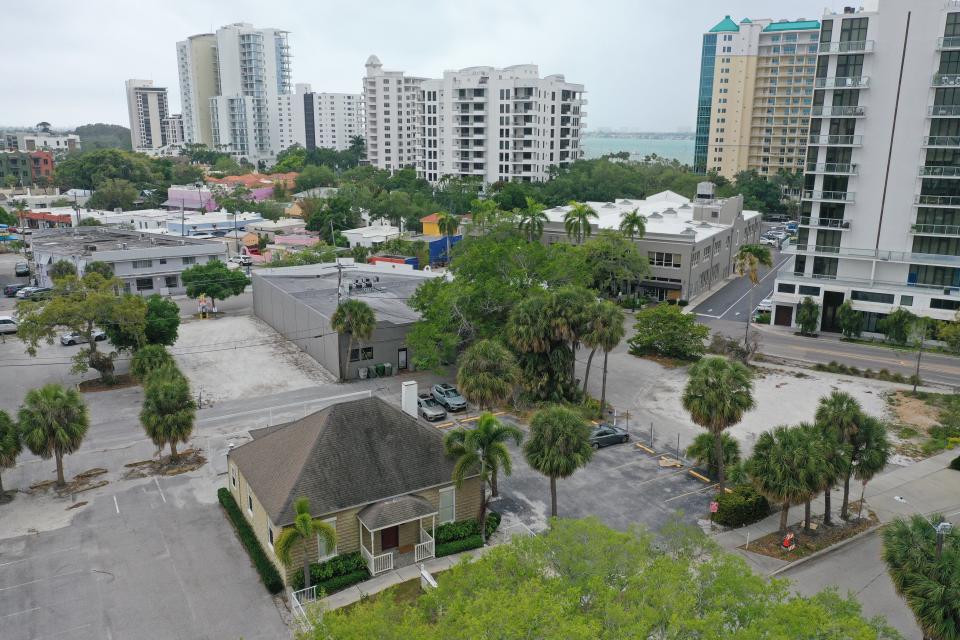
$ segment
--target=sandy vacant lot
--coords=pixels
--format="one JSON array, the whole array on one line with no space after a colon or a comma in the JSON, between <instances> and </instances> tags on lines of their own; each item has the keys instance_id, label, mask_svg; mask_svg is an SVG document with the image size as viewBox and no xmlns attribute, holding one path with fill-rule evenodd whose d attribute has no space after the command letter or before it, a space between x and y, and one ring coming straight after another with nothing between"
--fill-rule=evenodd
<instances>
[{"instance_id":1,"label":"sandy vacant lot","mask_svg":"<svg viewBox=\"0 0 960 640\"><path fill-rule=\"evenodd\" d=\"M202 392L204 405L240 398L248 398L288 391L333 381L333 377L310 357L254 316L238 315L206 320L190 320L181 325L177 342L171 349L179 366L189 378L194 392Z\"/></svg>"}]
</instances>

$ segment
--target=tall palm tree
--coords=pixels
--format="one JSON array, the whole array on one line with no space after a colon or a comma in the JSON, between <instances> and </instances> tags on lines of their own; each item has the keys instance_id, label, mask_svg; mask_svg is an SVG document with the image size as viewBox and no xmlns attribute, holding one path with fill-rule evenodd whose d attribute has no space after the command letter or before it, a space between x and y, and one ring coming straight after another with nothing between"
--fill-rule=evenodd
<instances>
[{"instance_id":1,"label":"tall palm tree","mask_svg":"<svg viewBox=\"0 0 960 640\"><path fill-rule=\"evenodd\" d=\"M639 214L637 207L631 211L623 215L619 228L620 232L627 236L633 241L645 235L645 228L646 218Z\"/></svg>"},{"instance_id":2,"label":"tall palm tree","mask_svg":"<svg viewBox=\"0 0 960 640\"><path fill-rule=\"evenodd\" d=\"M575 201L569 202L570 210L564 214L564 226L568 236L577 240L578 244L582 244L585 238L593 234L590 219L598 219L598 214L588 204Z\"/></svg>"},{"instance_id":3,"label":"tall palm tree","mask_svg":"<svg viewBox=\"0 0 960 640\"><path fill-rule=\"evenodd\" d=\"M471 430L458 429L448 433L443 441L447 455L456 459L452 478L457 488L461 487L466 478L479 468L480 482L480 510L478 516L482 539L486 543L486 523L488 499L487 486L489 485L493 496L498 496L497 477L499 470L506 475L512 474L512 462L506 443L512 440L519 446L523 434L517 429L498 420L490 412L485 412L480 418L475 429Z\"/></svg>"},{"instance_id":4,"label":"tall palm tree","mask_svg":"<svg viewBox=\"0 0 960 640\"><path fill-rule=\"evenodd\" d=\"M811 502L818 493L824 490L836 481L836 470L833 464L826 455L827 450L833 445L816 426L808 423L802 423L797 426L802 432L807 450L806 462L803 468L803 482L810 491L804 502L804 516L803 527L805 532L811 532Z\"/></svg>"},{"instance_id":5,"label":"tall palm tree","mask_svg":"<svg viewBox=\"0 0 960 640\"><path fill-rule=\"evenodd\" d=\"M336 534L335 529L321 519L311 517L309 499L305 497L300 497L294 503L295 516L293 526L284 528L274 543L274 550L277 557L284 566L288 568L292 565L294 560L292 552L294 547L299 543L303 562L304 588L309 588L311 584L311 579L308 549L319 538L323 539L327 548L333 548L336 544Z\"/></svg>"},{"instance_id":6,"label":"tall palm tree","mask_svg":"<svg viewBox=\"0 0 960 640\"><path fill-rule=\"evenodd\" d=\"M846 466L845 488L849 488L849 482L851 475L865 484L885 468L889 460L891 452L891 446L884 425L876 418L864 415L861 419L857 432L852 436L850 444L850 464ZM846 520L849 516L849 503L845 497L841 510L841 518Z\"/></svg>"},{"instance_id":7,"label":"tall palm tree","mask_svg":"<svg viewBox=\"0 0 960 640\"><path fill-rule=\"evenodd\" d=\"M531 197L526 197L526 207L519 212L519 221L518 228L526 237L529 242L539 239L542 235L545 224L548 220L545 210L545 206Z\"/></svg>"},{"instance_id":8,"label":"tall palm tree","mask_svg":"<svg viewBox=\"0 0 960 640\"><path fill-rule=\"evenodd\" d=\"M744 346L748 347L750 326L754 309L754 288L760 281L759 269L762 265L772 269L772 257L769 249L766 245L752 244L746 244L741 246L736 255L734 265L735 272L741 277L747 276L751 282L750 293L750 311L746 320Z\"/></svg>"},{"instance_id":9,"label":"tall palm tree","mask_svg":"<svg viewBox=\"0 0 960 640\"><path fill-rule=\"evenodd\" d=\"M520 376L517 362L514 354L500 342L489 338L475 342L460 357L457 373L457 384L466 399L478 405L484 410L488 410L499 404L503 403L511 397L514 387L519 382Z\"/></svg>"},{"instance_id":10,"label":"tall palm tree","mask_svg":"<svg viewBox=\"0 0 960 640\"><path fill-rule=\"evenodd\" d=\"M721 436L724 430L738 423L746 412L754 408L753 387L750 371L742 363L729 361L721 357L708 357L700 360L690 368L689 379L682 396L682 405L690 415L693 422L709 431L714 437L714 455L717 460L723 459L723 447ZM725 470L721 465L718 476L719 490L721 494L725 491Z\"/></svg>"},{"instance_id":11,"label":"tall palm tree","mask_svg":"<svg viewBox=\"0 0 960 640\"><path fill-rule=\"evenodd\" d=\"M193 400L187 379L173 364L168 364L153 372L149 377L144 390L144 400L140 415L140 419L148 436L160 448L168 444L171 450L170 461L177 461L177 442L186 443L192 434L196 413L196 404Z\"/></svg>"},{"instance_id":12,"label":"tall palm tree","mask_svg":"<svg viewBox=\"0 0 960 640\"><path fill-rule=\"evenodd\" d=\"M593 450L589 441L590 432L587 424L581 416L568 408L560 406L554 406L538 411L532 418L530 424L530 434L524 445L524 454L529 465L540 473L549 477L551 498L551 517L557 517L557 500L556 479L570 477L577 469L586 465L592 457Z\"/></svg>"},{"instance_id":13,"label":"tall palm tree","mask_svg":"<svg viewBox=\"0 0 960 640\"><path fill-rule=\"evenodd\" d=\"M941 554L937 553L937 535L935 524L945 521L941 514L932 514L929 519L919 513L908 520L899 518L883 528L881 535L883 543L882 556L897 592L907 602L923 632L924 640L960 640L960 529L954 528L950 533L944 534Z\"/></svg>"},{"instance_id":14,"label":"tall palm tree","mask_svg":"<svg viewBox=\"0 0 960 640\"><path fill-rule=\"evenodd\" d=\"M706 468L711 477L717 477L719 473L719 467L714 448L714 438L711 433L705 432L697 435L691 444L686 450L686 455L696 461L698 465ZM740 450L738 441L732 436L722 432L721 437L723 454L722 465L727 468L740 464Z\"/></svg>"},{"instance_id":15,"label":"tall palm tree","mask_svg":"<svg viewBox=\"0 0 960 640\"><path fill-rule=\"evenodd\" d=\"M439 231L446 237L446 261L449 266L451 259L451 248L450 237L456 234L459 227L460 220L458 216L453 215L448 212L439 212L437 223Z\"/></svg>"},{"instance_id":16,"label":"tall palm tree","mask_svg":"<svg viewBox=\"0 0 960 640\"><path fill-rule=\"evenodd\" d=\"M348 348L345 357L341 358L341 381L346 381L354 338L361 342L371 338L376 326L376 317L371 307L365 302L355 299L347 299L339 304L331 319L331 326L339 335L348 334Z\"/></svg>"},{"instance_id":17,"label":"tall palm tree","mask_svg":"<svg viewBox=\"0 0 960 640\"><path fill-rule=\"evenodd\" d=\"M65 483L63 467L63 456L75 452L81 445L89 426L89 412L79 392L75 389L62 386L58 384L48 384L43 387L29 391L18 413L22 441L32 453L44 459L55 458L57 470L57 485L62 487Z\"/></svg>"},{"instance_id":18,"label":"tall palm tree","mask_svg":"<svg viewBox=\"0 0 960 640\"><path fill-rule=\"evenodd\" d=\"M604 300L595 303L591 309L586 332L582 338L583 344L591 349L587 362L583 388L585 393L592 363L592 359L597 349L602 349L604 354L602 386L600 405L601 416L605 405L605 392L607 376L608 355L623 339L625 332L623 324L625 316L619 306L609 301Z\"/></svg>"},{"instance_id":19,"label":"tall palm tree","mask_svg":"<svg viewBox=\"0 0 960 640\"><path fill-rule=\"evenodd\" d=\"M850 463L849 449L852 438L859 428L863 415L862 407L851 395L845 392L834 390L830 395L820 399L815 416L815 423L832 445L826 453L837 473L837 478L844 476ZM833 483L824 490L824 524L831 525L831 494ZM849 479L842 498L845 505L848 501L849 491Z\"/></svg>"},{"instance_id":20,"label":"tall palm tree","mask_svg":"<svg viewBox=\"0 0 960 640\"><path fill-rule=\"evenodd\" d=\"M0 473L4 469L13 467L22 449L22 445L18 426L10 417L6 411L0 410ZM2 482L2 475L0 475L0 502L3 502L5 495Z\"/></svg>"},{"instance_id":21,"label":"tall palm tree","mask_svg":"<svg viewBox=\"0 0 960 640\"><path fill-rule=\"evenodd\" d=\"M804 503L815 491L811 486L806 468L810 454L816 450L811 444L816 441L809 437L802 427L789 427L781 425L761 434L756 441L753 454L746 464L746 471L758 492L770 500L781 504L779 528L782 534L787 533L789 506Z\"/></svg>"}]
</instances>

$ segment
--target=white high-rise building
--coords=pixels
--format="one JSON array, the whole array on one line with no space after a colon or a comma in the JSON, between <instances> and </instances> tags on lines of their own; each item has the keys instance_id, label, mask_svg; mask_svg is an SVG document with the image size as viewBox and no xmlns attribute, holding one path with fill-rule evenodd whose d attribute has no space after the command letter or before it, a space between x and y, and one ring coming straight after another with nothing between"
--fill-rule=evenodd
<instances>
[{"instance_id":1,"label":"white high-rise building","mask_svg":"<svg viewBox=\"0 0 960 640\"><path fill-rule=\"evenodd\" d=\"M213 146L213 139L211 131L210 99L219 94L219 83L216 66L217 51L216 36L208 33L195 35L177 43L178 68L185 142Z\"/></svg>"},{"instance_id":2,"label":"white high-rise building","mask_svg":"<svg viewBox=\"0 0 960 640\"><path fill-rule=\"evenodd\" d=\"M419 86L417 105L419 132L416 145L418 175L433 183L446 176L476 176L488 183L502 181L542 181L548 179L550 166L564 167L583 156L580 142L584 119L584 85L566 82L563 75L540 77L537 65L525 64L499 69L491 67L474 67L444 72L442 79L424 80Z\"/></svg>"},{"instance_id":3,"label":"white high-rise building","mask_svg":"<svg viewBox=\"0 0 960 640\"><path fill-rule=\"evenodd\" d=\"M789 249L793 255L778 274L773 298L773 322L782 325L796 324L796 307L808 296L821 307L821 330L838 331L837 311L845 301L864 314L864 331L876 331L878 321L900 306L916 314L946 320L953 319L960 308L960 2L939 0L873 0L860 9L822 16L797 243Z\"/></svg>"},{"instance_id":4,"label":"white high-rise building","mask_svg":"<svg viewBox=\"0 0 960 640\"><path fill-rule=\"evenodd\" d=\"M362 94L314 92L309 84L297 84L293 100L294 142L309 150L317 148L327 148L341 151L349 148L351 138L355 136L364 136Z\"/></svg>"},{"instance_id":5,"label":"white high-rise building","mask_svg":"<svg viewBox=\"0 0 960 640\"><path fill-rule=\"evenodd\" d=\"M166 140L166 145L172 145L179 146L183 145L185 141L184 130L184 123L182 114L173 114L163 120L162 125L163 132Z\"/></svg>"},{"instance_id":6,"label":"white high-rise building","mask_svg":"<svg viewBox=\"0 0 960 640\"><path fill-rule=\"evenodd\" d=\"M376 55L371 55L366 62L366 74L363 85L363 97L365 108L365 121L367 160L370 164L380 169L395 171L407 166L414 166L417 160L416 141L418 136L417 101L418 88L424 78L406 76L403 71L385 71Z\"/></svg>"},{"instance_id":7,"label":"white high-rise building","mask_svg":"<svg viewBox=\"0 0 960 640\"><path fill-rule=\"evenodd\" d=\"M167 89L163 87L153 87L153 80L131 79L125 82L132 148L135 150L160 148L168 144L163 125L164 120L168 117Z\"/></svg>"}]
</instances>

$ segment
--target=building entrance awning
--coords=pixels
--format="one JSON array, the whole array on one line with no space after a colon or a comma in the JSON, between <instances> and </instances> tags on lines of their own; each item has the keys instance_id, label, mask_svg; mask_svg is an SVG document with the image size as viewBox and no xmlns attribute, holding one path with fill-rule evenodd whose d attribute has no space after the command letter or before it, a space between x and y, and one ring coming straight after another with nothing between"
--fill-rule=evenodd
<instances>
[{"instance_id":1,"label":"building entrance awning","mask_svg":"<svg viewBox=\"0 0 960 640\"><path fill-rule=\"evenodd\" d=\"M654 288L658 288L672 290L682 290L682 284L669 282L657 281L643 280L640 285L644 287Z\"/></svg>"}]
</instances>

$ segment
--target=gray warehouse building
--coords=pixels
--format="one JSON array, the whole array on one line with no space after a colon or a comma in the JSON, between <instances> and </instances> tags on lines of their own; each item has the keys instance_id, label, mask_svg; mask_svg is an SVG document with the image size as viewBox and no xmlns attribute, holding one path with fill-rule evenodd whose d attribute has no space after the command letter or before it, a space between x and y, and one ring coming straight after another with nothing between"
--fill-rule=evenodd
<instances>
[{"instance_id":1,"label":"gray warehouse building","mask_svg":"<svg viewBox=\"0 0 960 640\"><path fill-rule=\"evenodd\" d=\"M389 364L394 373L410 368L411 354L406 343L407 332L420 315L405 303L422 282L439 274L411 269L408 265L386 264L376 265L356 264L348 260L341 260L342 276L334 264L326 264L259 270L253 274L253 293L254 311L257 316L307 353L329 371L339 377L341 362L347 355L349 336L339 336L331 327L330 320L338 305L338 294L341 300L352 298L363 300L373 309L377 322L372 338L362 342L354 340L346 375L347 379L358 379L361 369ZM338 279L342 277L342 285L338 289Z\"/></svg>"}]
</instances>

